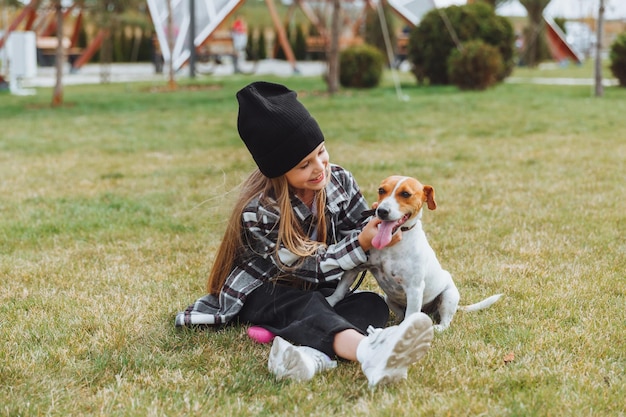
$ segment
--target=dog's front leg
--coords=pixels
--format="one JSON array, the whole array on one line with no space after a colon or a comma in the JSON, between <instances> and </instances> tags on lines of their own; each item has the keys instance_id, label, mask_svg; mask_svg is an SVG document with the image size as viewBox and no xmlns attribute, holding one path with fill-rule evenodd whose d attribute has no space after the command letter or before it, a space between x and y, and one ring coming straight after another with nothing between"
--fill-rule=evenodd
<instances>
[{"instance_id":1,"label":"dog's front leg","mask_svg":"<svg viewBox=\"0 0 626 417\"><path fill-rule=\"evenodd\" d=\"M335 306L341 299L343 299L350 289L350 287L355 280L358 274L358 270L351 270L344 272L339 282L334 293L327 297L326 296L326 300L331 306Z\"/></svg>"},{"instance_id":2,"label":"dog's front leg","mask_svg":"<svg viewBox=\"0 0 626 417\"><path fill-rule=\"evenodd\" d=\"M425 286L425 279L420 279L419 283L406 288L407 306L405 316L407 317L416 312L421 312L423 303L423 298Z\"/></svg>"}]
</instances>

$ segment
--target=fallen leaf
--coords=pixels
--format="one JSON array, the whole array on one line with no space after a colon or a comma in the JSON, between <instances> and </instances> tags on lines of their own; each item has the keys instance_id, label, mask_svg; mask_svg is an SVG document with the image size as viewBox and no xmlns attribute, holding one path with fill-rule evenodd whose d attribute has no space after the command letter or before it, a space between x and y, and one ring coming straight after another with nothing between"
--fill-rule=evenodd
<instances>
[{"instance_id":1,"label":"fallen leaf","mask_svg":"<svg viewBox=\"0 0 626 417\"><path fill-rule=\"evenodd\" d=\"M506 354L503 358L505 364L509 364L509 363L514 361L515 357L514 352L509 352L511 353Z\"/></svg>"}]
</instances>

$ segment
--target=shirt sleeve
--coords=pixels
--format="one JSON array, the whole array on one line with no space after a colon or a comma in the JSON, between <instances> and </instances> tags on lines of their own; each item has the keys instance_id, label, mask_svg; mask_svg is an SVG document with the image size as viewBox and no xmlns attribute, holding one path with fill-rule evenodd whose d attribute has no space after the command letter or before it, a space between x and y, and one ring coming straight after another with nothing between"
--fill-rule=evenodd
<instances>
[{"instance_id":1,"label":"shirt sleeve","mask_svg":"<svg viewBox=\"0 0 626 417\"><path fill-rule=\"evenodd\" d=\"M339 167L334 167L332 182L327 191L329 204L328 217L331 243L326 247L322 247L313 255L302 258L281 247L279 254L282 264L275 259L275 246L277 241L279 213L273 205L262 206L257 198L244 209L242 217L244 229L245 249L238 259L218 296L205 295L176 316L176 326L202 325L219 325L229 322L238 314L247 296L264 282L280 275L289 275L313 283L318 283L340 279L344 271L355 268L367 260L367 256L358 243L358 235L366 221L362 216L362 212L368 208L351 174ZM294 268L282 269L283 265L298 265Z\"/></svg>"},{"instance_id":2,"label":"shirt sleeve","mask_svg":"<svg viewBox=\"0 0 626 417\"><path fill-rule=\"evenodd\" d=\"M345 271L354 269L367 261L367 254L360 245L358 241L358 236L364 224L361 213L367 209L367 205L352 176L346 172L338 181L329 196L329 201L341 200L339 204L332 210L328 218L332 241L325 247L319 247L315 254L304 258L291 252L282 244L278 251L279 262L276 258L276 243L278 239L278 224L280 215L276 207L259 205L250 206L243 212L243 218L245 234L253 254L265 261L270 261L275 268L275 272L296 277L312 283L318 283L340 279ZM335 196L340 193L341 198Z\"/></svg>"}]
</instances>

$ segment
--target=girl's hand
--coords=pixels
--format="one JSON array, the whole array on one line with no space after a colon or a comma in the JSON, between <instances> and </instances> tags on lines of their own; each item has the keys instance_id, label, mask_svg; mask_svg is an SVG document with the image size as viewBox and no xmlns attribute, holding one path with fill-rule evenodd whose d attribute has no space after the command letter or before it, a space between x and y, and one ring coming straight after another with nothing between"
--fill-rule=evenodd
<instances>
[{"instance_id":1,"label":"girl's hand","mask_svg":"<svg viewBox=\"0 0 626 417\"><path fill-rule=\"evenodd\" d=\"M362 247L364 251L369 251L373 246L371 242L378 232L378 225L382 222L378 217L373 217L365 226L359 235L358 238L360 246ZM402 231L398 230L392 237L391 242L386 246L391 246L399 242L402 238Z\"/></svg>"},{"instance_id":2,"label":"girl's hand","mask_svg":"<svg viewBox=\"0 0 626 417\"><path fill-rule=\"evenodd\" d=\"M372 248L372 243L371 243L373 239L376 235L378 231L378 226L382 221L376 217L373 217L364 227L358 237L359 244L363 249L364 251L368 251Z\"/></svg>"},{"instance_id":3,"label":"girl's hand","mask_svg":"<svg viewBox=\"0 0 626 417\"><path fill-rule=\"evenodd\" d=\"M358 237L359 243L364 251L369 251L373 246L371 242L378 232L378 225L382 222L379 218L374 216L365 226L361 232ZM397 232L393 234L391 242L386 246L391 246L399 242L402 238L402 231L398 230ZM378 202L374 202L372 205L372 209L376 209L378 205Z\"/></svg>"}]
</instances>

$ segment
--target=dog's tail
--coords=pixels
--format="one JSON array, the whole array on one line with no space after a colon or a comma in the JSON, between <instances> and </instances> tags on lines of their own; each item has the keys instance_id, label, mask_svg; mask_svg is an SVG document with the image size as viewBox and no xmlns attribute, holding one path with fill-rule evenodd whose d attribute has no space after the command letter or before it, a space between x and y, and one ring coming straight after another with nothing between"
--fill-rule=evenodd
<instances>
[{"instance_id":1,"label":"dog's tail","mask_svg":"<svg viewBox=\"0 0 626 417\"><path fill-rule=\"evenodd\" d=\"M484 309L490 306L500 299L503 294L496 294L485 299L481 301L470 305L464 306L458 306L458 310L466 311L470 312Z\"/></svg>"}]
</instances>

